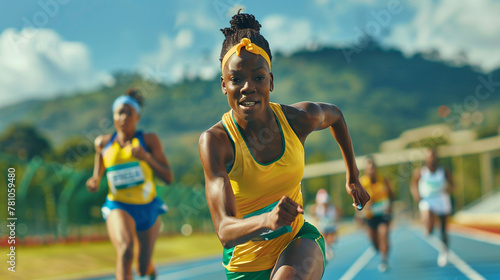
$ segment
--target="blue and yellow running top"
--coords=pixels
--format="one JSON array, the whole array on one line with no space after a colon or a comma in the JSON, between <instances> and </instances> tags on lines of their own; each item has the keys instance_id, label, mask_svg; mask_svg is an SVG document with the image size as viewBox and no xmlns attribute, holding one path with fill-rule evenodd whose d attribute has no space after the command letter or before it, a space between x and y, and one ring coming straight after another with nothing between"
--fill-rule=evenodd
<instances>
[{"instance_id":1,"label":"blue and yellow running top","mask_svg":"<svg viewBox=\"0 0 500 280\"><path fill-rule=\"evenodd\" d=\"M103 162L106 169L106 175L108 180L109 190L107 198L112 201L117 201L130 204L146 204L152 201L156 196L156 187L153 178L153 171L147 162L136 158L132 156L132 148L140 145L147 151L142 131L137 131L130 144L122 148L116 139L116 131L113 135L110 140L105 146L102 151Z\"/></svg>"},{"instance_id":2,"label":"blue and yellow running top","mask_svg":"<svg viewBox=\"0 0 500 280\"><path fill-rule=\"evenodd\" d=\"M276 160L266 163L259 163L252 154L247 145L234 118L232 110L224 114L222 122L234 146L234 163L228 174L236 202L236 218L245 218L271 211L284 194L299 204L304 205L301 190L301 182L304 171L304 147L289 123L279 104L269 103L279 127L283 146L281 154ZM266 270L274 266L281 252L293 239L304 224L304 219L302 215L298 215L294 222L289 226L283 227L276 231L269 231L264 233L259 237L230 249L224 249L223 264L228 271L237 272L246 272Z\"/></svg>"}]
</instances>

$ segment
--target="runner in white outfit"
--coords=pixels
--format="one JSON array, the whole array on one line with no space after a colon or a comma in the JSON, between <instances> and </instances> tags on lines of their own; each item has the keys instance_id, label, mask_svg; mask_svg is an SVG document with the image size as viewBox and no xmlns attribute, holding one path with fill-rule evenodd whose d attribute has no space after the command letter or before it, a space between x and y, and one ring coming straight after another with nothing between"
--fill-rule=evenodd
<instances>
[{"instance_id":1,"label":"runner in white outfit","mask_svg":"<svg viewBox=\"0 0 500 280\"><path fill-rule=\"evenodd\" d=\"M450 196L446 189L447 187L446 170L442 167L438 167L433 173L426 165L420 169L420 178L418 182L418 191L420 196L419 209L421 211L430 211L437 215L449 215L451 212L451 207Z\"/></svg>"},{"instance_id":2,"label":"runner in white outfit","mask_svg":"<svg viewBox=\"0 0 500 280\"><path fill-rule=\"evenodd\" d=\"M422 220L426 228L427 234L431 234L433 230L435 215L440 219L441 237L443 244L443 249L438 258L438 265L442 267L447 264L447 259L448 241L446 224L448 215L452 214L450 194L453 189L453 181L450 172L444 168L438 165L437 157L435 149L428 149L425 153L425 166L414 171L411 185L411 189L414 199L418 204Z\"/></svg>"}]
</instances>

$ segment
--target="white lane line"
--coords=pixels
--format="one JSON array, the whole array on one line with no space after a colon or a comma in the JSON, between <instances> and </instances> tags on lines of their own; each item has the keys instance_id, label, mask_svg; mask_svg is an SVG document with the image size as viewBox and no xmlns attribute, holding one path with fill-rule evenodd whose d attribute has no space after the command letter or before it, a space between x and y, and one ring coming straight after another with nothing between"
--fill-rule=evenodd
<instances>
[{"instance_id":1,"label":"white lane line","mask_svg":"<svg viewBox=\"0 0 500 280\"><path fill-rule=\"evenodd\" d=\"M213 272L222 271L223 267L221 262L216 262L218 263L213 263L206 265L187 269L170 273L160 273L160 278L165 277L163 276L168 276L168 279L181 279L189 277L197 276L202 275Z\"/></svg>"},{"instance_id":2,"label":"white lane line","mask_svg":"<svg viewBox=\"0 0 500 280\"><path fill-rule=\"evenodd\" d=\"M487 280L475 270L469 266L466 262L457 255L450 249L448 249L448 261L451 263L469 279L474 280ZM436 249L439 253L442 248L442 243L437 237L433 236L429 236L425 238L415 233L418 237L426 242Z\"/></svg>"},{"instance_id":3,"label":"white lane line","mask_svg":"<svg viewBox=\"0 0 500 280\"><path fill-rule=\"evenodd\" d=\"M363 268L376 254L375 250L371 247L369 247L356 261L344 274L340 279L341 280L350 280L354 278Z\"/></svg>"},{"instance_id":4,"label":"white lane line","mask_svg":"<svg viewBox=\"0 0 500 280\"><path fill-rule=\"evenodd\" d=\"M485 236L479 235L473 235L456 232L452 232L451 235L455 235L460 237L469 239L482 242L491 244L498 245L500 246L500 239L497 238L499 237L494 238L490 238Z\"/></svg>"},{"instance_id":5,"label":"white lane line","mask_svg":"<svg viewBox=\"0 0 500 280\"><path fill-rule=\"evenodd\" d=\"M449 252L449 261L452 263L463 273L470 279L475 280L487 280L475 270L468 265L468 264L452 251L450 249Z\"/></svg>"}]
</instances>

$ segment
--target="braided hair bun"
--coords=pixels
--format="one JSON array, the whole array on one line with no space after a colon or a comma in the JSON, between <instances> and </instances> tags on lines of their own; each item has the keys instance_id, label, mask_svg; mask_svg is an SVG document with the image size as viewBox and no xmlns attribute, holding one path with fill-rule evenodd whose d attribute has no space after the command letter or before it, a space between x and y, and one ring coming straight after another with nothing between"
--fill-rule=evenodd
<instances>
[{"instance_id":1,"label":"braided hair bun","mask_svg":"<svg viewBox=\"0 0 500 280\"><path fill-rule=\"evenodd\" d=\"M233 16L230 22L231 27L220 29L224 35L225 39L223 43L221 51L220 60L222 62L224 56L230 48L239 43L240 43L241 39L246 38L250 39L251 41L265 50L271 61L272 59L271 52L268 41L260 33L261 24L256 20L254 15L250 14L246 14L240 13L241 9L240 9L237 14Z\"/></svg>"}]
</instances>

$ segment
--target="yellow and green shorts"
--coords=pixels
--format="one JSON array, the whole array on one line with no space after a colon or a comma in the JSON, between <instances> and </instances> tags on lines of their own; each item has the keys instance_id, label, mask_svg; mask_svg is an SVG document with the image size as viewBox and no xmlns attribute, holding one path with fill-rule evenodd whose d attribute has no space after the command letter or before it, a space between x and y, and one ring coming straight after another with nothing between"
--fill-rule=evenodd
<instances>
[{"instance_id":1,"label":"yellow and green shorts","mask_svg":"<svg viewBox=\"0 0 500 280\"><path fill-rule=\"evenodd\" d=\"M314 240L318 245L323 255L323 260L324 262L323 271L326 265L325 248L325 242L323 237L320 233L316 228L316 227L305 221L302 227L294 238L290 243L299 238L308 239ZM226 270L226 276L228 280L268 280L270 279L273 268L267 270L250 272L233 272Z\"/></svg>"}]
</instances>

